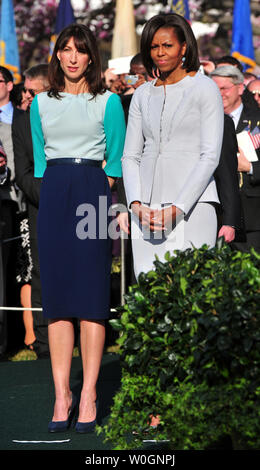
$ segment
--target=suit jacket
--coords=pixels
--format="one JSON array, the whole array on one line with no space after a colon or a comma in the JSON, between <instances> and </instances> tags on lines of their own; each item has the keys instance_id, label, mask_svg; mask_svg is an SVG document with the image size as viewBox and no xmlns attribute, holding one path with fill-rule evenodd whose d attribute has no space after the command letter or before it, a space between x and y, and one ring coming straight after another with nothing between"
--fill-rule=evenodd
<instances>
[{"instance_id":1,"label":"suit jacket","mask_svg":"<svg viewBox=\"0 0 260 470\"><path fill-rule=\"evenodd\" d=\"M214 174L216 181L218 193L221 204L218 212L220 219L220 225L227 225L235 227L237 230L242 228L242 211L237 170L237 142L234 124L232 118L225 114L224 117L224 130L221 154L219 164Z\"/></svg>"},{"instance_id":2,"label":"suit jacket","mask_svg":"<svg viewBox=\"0 0 260 470\"><path fill-rule=\"evenodd\" d=\"M34 165L30 121L30 116L28 112L24 112L13 119L12 129L12 133L14 153L14 158L16 178L16 182L25 195L27 203L31 237L36 239L36 226L39 202L41 179L34 177Z\"/></svg>"},{"instance_id":3,"label":"suit jacket","mask_svg":"<svg viewBox=\"0 0 260 470\"><path fill-rule=\"evenodd\" d=\"M235 227L237 239L245 239L241 202L238 179L237 168L237 142L234 124L232 118L225 114L224 117L224 130L222 146L219 164L215 171L214 175L216 182L220 203L217 207L219 226L226 225ZM117 182L118 203L125 207L127 204L122 178L119 178ZM126 211L119 208L118 211Z\"/></svg>"},{"instance_id":4,"label":"suit jacket","mask_svg":"<svg viewBox=\"0 0 260 470\"><path fill-rule=\"evenodd\" d=\"M14 151L14 156L17 185L21 188L26 199L28 212L28 216L30 231L30 242L33 265L31 287L32 285L32 292L31 297L32 307L41 307L41 291L40 272L37 241L37 219L40 194L41 179L34 177L34 164L32 143L30 121L30 115L26 111L23 115L13 120L12 131ZM43 322L41 312L34 312L34 326L37 339L42 338L35 349L37 354L41 352L42 348L44 349L47 343L46 332L46 328Z\"/></svg>"},{"instance_id":5,"label":"suit jacket","mask_svg":"<svg viewBox=\"0 0 260 470\"><path fill-rule=\"evenodd\" d=\"M165 95L163 86L155 87L153 82L146 83L138 88L133 95L130 106L124 151L122 161L124 182L128 204L135 200L148 204L151 200L155 173L160 174L161 188L161 200L157 203L171 203L183 210L186 215L198 201L219 202L215 181L213 175L219 161L222 143L224 114L222 101L218 87L211 79L198 72L194 77L187 77L176 84L167 86Z\"/></svg>"},{"instance_id":6,"label":"suit jacket","mask_svg":"<svg viewBox=\"0 0 260 470\"><path fill-rule=\"evenodd\" d=\"M0 136L2 143L7 155L8 178L4 185L0 187L1 197L4 200L12 200L17 202L20 198L15 188L16 177L15 172L14 157L12 135L12 125L4 123L5 122L0 122ZM13 107L13 121L24 112L20 109Z\"/></svg>"},{"instance_id":7,"label":"suit jacket","mask_svg":"<svg viewBox=\"0 0 260 470\"><path fill-rule=\"evenodd\" d=\"M253 170L253 174L250 175L245 172L241 173L241 177L242 185L240 189L246 231L253 231L260 230L260 147L256 151L258 162L252 162ZM253 130L256 125L260 122L260 109L258 110L253 109L244 106L236 130L236 134L244 130L248 125L249 121L251 121L251 129Z\"/></svg>"}]
</instances>

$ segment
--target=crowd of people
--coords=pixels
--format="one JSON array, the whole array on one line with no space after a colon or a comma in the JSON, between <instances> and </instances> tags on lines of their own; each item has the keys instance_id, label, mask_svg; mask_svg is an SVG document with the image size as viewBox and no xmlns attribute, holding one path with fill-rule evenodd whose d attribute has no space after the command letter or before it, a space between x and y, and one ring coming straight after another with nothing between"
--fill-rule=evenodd
<instances>
[{"instance_id":1,"label":"crowd of people","mask_svg":"<svg viewBox=\"0 0 260 470\"><path fill-rule=\"evenodd\" d=\"M14 86L12 73L4 67L0 66L1 88L0 140L4 153L2 158L6 161L0 176L1 232L1 254L2 258L1 269L2 275L0 280L1 288L0 302L2 306L14 307L20 305L26 309L23 313L23 320L25 332L24 343L27 348L35 350L38 357L44 357L48 354L47 333L47 323L42 318L41 312L35 311L33 317L30 308L41 308L41 292L36 232L36 222L40 191L40 182L33 177L33 160L29 114L29 110L35 93L45 91L48 81L48 64L41 64L31 68L25 72L23 83ZM0 351L3 355L7 347L8 338L12 334L16 336L13 330L8 336L7 325L13 325L7 321L14 312L7 314L5 310L1 310L1 336Z\"/></svg>"},{"instance_id":2,"label":"crowd of people","mask_svg":"<svg viewBox=\"0 0 260 470\"><path fill-rule=\"evenodd\" d=\"M128 285L135 281L140 273L152 269L155 253L162 261L166 251L203 245L214 246L220 236L235 249L243 251L260 250L260 79L252 73L244 72L241 63L233 57L226 56L214 61L200 61L196 40L188 23L178 14L156 16L147 22L142 35L140 52L132 58L129 70L117 76L111 68L102 72L96 41L90 30L82 25L71 25L61 32L57 40L50 64L36 65L25 71L22 84L14 85L12 73L6 67L0 66L0 307L13 304L14 284L19 292L23 315L25 347L36 352L38 359L51 356L56 400L49 432L67 429L76 401L69 386L71 360L74 343L74 317L80 330L80 343L84 377L79 408L78 432L91 432L96 421L97 399L95 390L105 339L105 321L110 315L110 281L112 245L107 222L111 220L111 189L116 201L117 224L126 235ZM94 233L104 235L87 237L78 222L86 211L86 203L92 204L96 212ZM0 309L0 355L7 349L7 312ZM100 200L106 200L105 212L99 204Z\"/></svg>"}]
</instances>

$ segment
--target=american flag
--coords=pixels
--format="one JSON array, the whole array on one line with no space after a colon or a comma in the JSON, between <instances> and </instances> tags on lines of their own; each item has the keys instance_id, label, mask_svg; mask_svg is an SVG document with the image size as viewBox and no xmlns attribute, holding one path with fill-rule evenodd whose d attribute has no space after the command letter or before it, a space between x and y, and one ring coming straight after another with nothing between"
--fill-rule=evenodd
<instances>
[{"instance_id":1,"label":"american flag","mask_svg":"<svg viewBox=\"0 0 260 470\"><path fill-rule=\"evenodd\" d=\"M185 17L188 21L190 20L189 5L189 0L170 0L171 11L172 13L176 13L180 15Z\"/></svg>"},{"instance_id":2,"label":"american flag","mask_svg":"<svg viewBox=\"0 0 260 470\"><path fill-rule=\"evenodd\" d=\"M260 130L258 126L258 125L251 131L252 130L248 130L248 134L253 144L255 150L259 148L260 148ZM259 124L258 122L257 124Z\"/></svg>"}]
</instances>

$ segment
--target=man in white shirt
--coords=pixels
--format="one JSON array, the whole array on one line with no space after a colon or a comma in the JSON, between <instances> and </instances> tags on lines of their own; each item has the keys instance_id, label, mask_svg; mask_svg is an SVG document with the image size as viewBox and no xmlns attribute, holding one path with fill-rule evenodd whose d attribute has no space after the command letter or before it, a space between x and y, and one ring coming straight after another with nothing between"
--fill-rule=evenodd
<instances>
[{"instance_id":1,"label":"man in white shirt","mask_svg":"<svg viewBox=\"0 0 260 470\"><path fill-rule=\"evenodd\" d=\"M10 175L10 184L1 189L2 195L2 200L11 200L17 202L17 194L14 187L15 172L14 165L14 161L11 126L15 115L21 111L14 108L10 98L13 87L13 77L11 73L7 68L0 66L0 138L3 146L7 155L8 165Z\"/></svg>"},{"instance_id":2,"label":"man in white shirt","mask_svg":"<svg viewBox=\"0 0 260 470\"><path fill-rule=\"evenodd\" d=\"M12 124L13 114L13 106L10 100L10 94L13 88L13 79L12 75L9 70L4 67L0 66L0 121L8 124Z\"/></svg>"},{"instance_id":3,"label":"man in white shirt","mask_svg":"<svg viewBox=\"0 0 260 470\"><path fill-rule=\"evenodd\" d=\"M240 181L240 191L247 237L247 242L237 244L237 248L244 250L248 250L252 246L260 252L260 147L258 146L257 139L254 139L255 157L253 161L247 152L238 148L238 169ZM247 105L242 103L242 95L244 91L244 76L237 67L230 65L217 67L211 74L211 76L218 86L223 100L224 112L232 117L236 130L236 135L245 130L249 131L249 135L259 132L260 115L260 111Z\"/></svg>"}]
</instances>

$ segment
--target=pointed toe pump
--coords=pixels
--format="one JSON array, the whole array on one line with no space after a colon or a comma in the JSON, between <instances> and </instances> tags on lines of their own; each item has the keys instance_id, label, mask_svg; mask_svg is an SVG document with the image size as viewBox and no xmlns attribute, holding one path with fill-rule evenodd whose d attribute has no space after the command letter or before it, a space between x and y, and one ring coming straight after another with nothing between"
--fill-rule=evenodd
<instances>
[{"instance_id":1,"label":"pointed toe pump","mask_svg":"<svg viewBox=\"0 0 260 470\"><path fill-rule=\"evenodd\" d=\"M51 421L48 426L48 432L52 433L63 432L67 431L69 428L72 422L73 418L76 408L77 404L77 400L75 396L73 394L72 396L72 404L70 410L69 409L68 419L64 421Z\"/></svg>"},{"instance_id":2,"label":"pointed toe pump","mask_svg":"<svg viewBox=\"0 0 260 470\"><path fill-rule=\"evenodd\" d=\"M90 433L94 432L97 422L98 400L97 402L96 400L96 417L93 421L89 422L83 422L77 421L75 428L76 432L81 433Z\"/></svg>"}]
</instances>

